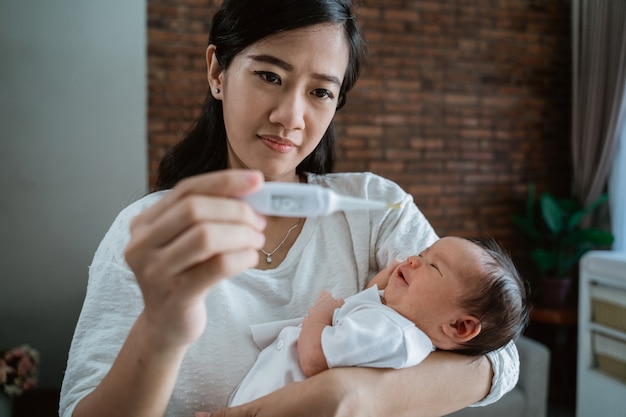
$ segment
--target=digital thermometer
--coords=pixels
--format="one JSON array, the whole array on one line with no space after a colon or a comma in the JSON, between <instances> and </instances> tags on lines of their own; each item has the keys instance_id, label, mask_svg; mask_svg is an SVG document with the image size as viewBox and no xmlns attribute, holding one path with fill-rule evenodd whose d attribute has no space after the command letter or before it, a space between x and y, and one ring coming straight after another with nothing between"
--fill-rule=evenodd
<instances>
[{"instance_id":1,"label":"digital thermometer","mask_svg":"<svg viewBox=\"0 0 626 417\"><path fill-rule=\"evenodd\" d=\"M390 204L386 202L365 199L338 194L330 189L314 184L268 182L263 184L262 188L241 198L251 205L253 209L259 213L266 215L289 217L311 217L325 215L338 211L363 210L377 210L400 207L396 204Z\"/></svg>"}]
</instances>

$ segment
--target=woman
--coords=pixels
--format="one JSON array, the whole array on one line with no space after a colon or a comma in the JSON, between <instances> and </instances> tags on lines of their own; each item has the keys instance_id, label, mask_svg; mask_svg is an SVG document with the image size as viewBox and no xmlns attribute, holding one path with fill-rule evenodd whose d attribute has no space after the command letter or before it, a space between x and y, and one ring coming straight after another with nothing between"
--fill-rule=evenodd
<instances>
[{"instance_id":1,"label":"woman","mask_svg":"<svg viewBox=\"0 0 626 417\"><path fill-rule=\"evenodd\" d=\"M250 336L249 324L303 316L323 288L342 298L362 290L380 266L424 249L438 237L407 194L391 182L369 173L331 174L334 136L331 120L357 79L364 46L348 0L225 0L214 18L206 54L209 89L203 112L190 134L165 158L160 169L159 192L147 196L122 211L100 245L92 263L87 294L71 348L61 397L60 416L191 416L196 411L209 411L224 407L230 393L252 365L258 352ZM212 414L233 416L368 415L441 415L488 397L487 402L497 398L517 381L517 353L511 343L504 351L475 359L437 351L417 367L403 370L335 369L286 387L252 403ZM333 188L340 193L401 203L401 210L341 213L319 218L300 219L259 216L238 198L259 188L263 181L310 182Z\"/></svg>"}]
</instances>

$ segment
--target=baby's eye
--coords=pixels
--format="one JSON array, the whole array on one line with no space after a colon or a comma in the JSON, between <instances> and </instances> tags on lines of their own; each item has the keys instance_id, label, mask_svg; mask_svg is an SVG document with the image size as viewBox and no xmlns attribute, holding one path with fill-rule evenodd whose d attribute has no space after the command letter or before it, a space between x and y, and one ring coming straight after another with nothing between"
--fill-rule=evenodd
<instances>
[{"instance_id":1,"label":"baby's eye","mask_svg":"<svg viewBox=\"0 0 626 417\"><path fill-rule=\"evenodd\" d=\"M443 276L442 272L441 271L437 265L435 264L430 264L431 268L432 267L438 272L439 276Z\"/></svg>"},{"instance_id":2,"label":"baby's eye","mask_svg":"<svg viewBox=\"0 0 626 417\"><path fill-rule=\"evenodd\" d=\"M332 99L335 97L333 93L329 90L325 89L317 89L313 90L312 94L318 98L328 98Z\"/></svg>"},{"instance_id":3,"label":"baby's eye","mask_svg":"<svg viewBox=\"0 0 626 417\"><path fill-rule=\"evenodd\" d=\"M255 71L256 76L257 75L265 81L269 83L281 85L281 81L280 77L276 74L271 72L261 71Z\"/></svg>"}]
</instances>

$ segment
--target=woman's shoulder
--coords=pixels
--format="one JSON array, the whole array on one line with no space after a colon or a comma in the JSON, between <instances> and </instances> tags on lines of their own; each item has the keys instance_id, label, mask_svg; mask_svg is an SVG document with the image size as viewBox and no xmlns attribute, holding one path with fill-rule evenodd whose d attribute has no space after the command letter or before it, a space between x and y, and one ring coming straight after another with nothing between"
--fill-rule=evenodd
<instances>
[{"instance_id":1,"label":"woman's shoulder","mask_svg":"<svg viewBox=\"0 0 626 417\"><path fill-rule=\"evenodd\" d=\"M391 180L371 172L343 172L341 173L334 173L321 175L313 174L308 174L307 178L309 183L314 183L331 188L341 193L373 198L379 196L388 198L391 196L405 197L406 193L400 186Z\"/></svg>"},{"instance_id":2,"label":"woman's shoulder","mask_svg":"<svg viewBox=\"0 0 626 417\"><path fill-rule=\"evenodd\" d=\"M123 250L130 239L129 226L132 219L143 210L155 203L163 197L164 192L156 192L144 196L133 202L120 211L102 239L96 251L93 262L95 264L100 261L125 264Z\"/></svg>"},{"instance_id":3,"label":"woman's shoulder","mask_svg":"<svg viewBox=\"0 0 626 417\"><path fill-rule=\"evenodd\" d=\"M137 215L147 208L154 204L165 195L165 191L160 191L145 195L131 203L124 208L118 213L106 234L104 240L119 240L126 242L128 238L128 231L131 220Z\"/></svg>"},{"instance_id":4,"label":"woman's shoulder","mask_svg":"<svg viewBox=\"0 0 626 417\"><path fill-rule=\"evenodd\" d=\"M147 194L131 203L121 210L118 215L117 218L118 221L127 219L128 220L135 216L141 212L154 204L162 198L167 193L167 189L166 191L159 191Z\"/></svg>"}]
</instances>

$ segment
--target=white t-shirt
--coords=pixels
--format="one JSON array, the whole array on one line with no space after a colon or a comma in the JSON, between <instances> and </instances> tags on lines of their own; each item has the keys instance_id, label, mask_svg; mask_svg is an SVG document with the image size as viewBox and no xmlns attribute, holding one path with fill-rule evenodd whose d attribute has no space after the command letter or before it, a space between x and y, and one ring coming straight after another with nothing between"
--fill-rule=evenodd
<instances>
[{"instance_id":1,"label":"white t-shirt","mask_svg":"<svg viewBox=\"0 0 626 417\"><path fill-rule=\"evenodd\" d=\"M362 290L375 273L395 259L403 259L424 249L437 239L435 232L413 202L413 198L393 182L370 173L340 173L321 176L308 175L308 182L323 185L343 194L402 204L400 209L391 210L340 212L327 216L307 219L298 238L281 264L272 270L251 269L237 276L220 281L206 296L208 321L204 334L190 346L184 359L166 413L168 417L191 415L198 410L210 410L225 407L230 394L251 368L259 352L247 329L252 324L303 316L322 290L327 290L336 297L345 298ZM124 250L129 239L129 223L134 216L160 199L165 192L158 192L144 197L123 210L115 220L97 250L90 268L86 296L71 346L61 393L60 417L70 417L78 401L94 389L106 375L143 306L142 296L134 275L124 260ZM492 402L514 386L518 377L519 361L514 343L510 343L507 347L489 355L494 371L491 393L482 403Z\"/></svg>"},{"instance_id":2,"label":"white t-shirt","mask_svg":"<svg viewBox=\"0 0 626 417\"><path fill-rule=\"evenodd\" d=\"M380 368L402 368L417 365L435 348L428 336L412 322L381 302L380 294L376 285L345 299L345 304L333 312L332 326L327 326L322 333L321 341L323 353L329 368L339 367L360 366ZM301 381L306 378L300 367L297 344L301 329L302 318L294 320L275 322L251 326L252 337L258 346L262 350L253 367L240 384L229 400L229 406L243 404L270 393L292 382Z\"/></svg>"}]
</instances>

